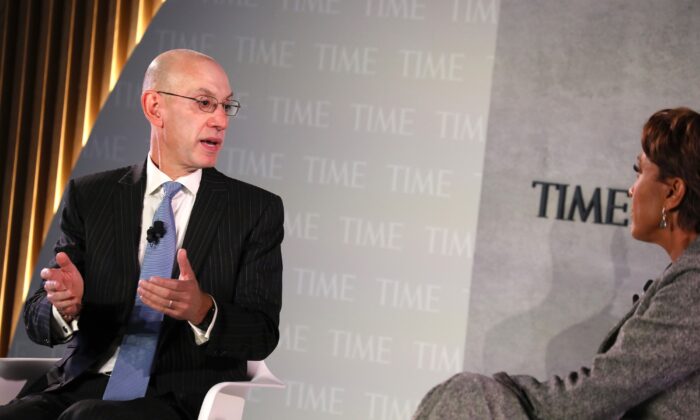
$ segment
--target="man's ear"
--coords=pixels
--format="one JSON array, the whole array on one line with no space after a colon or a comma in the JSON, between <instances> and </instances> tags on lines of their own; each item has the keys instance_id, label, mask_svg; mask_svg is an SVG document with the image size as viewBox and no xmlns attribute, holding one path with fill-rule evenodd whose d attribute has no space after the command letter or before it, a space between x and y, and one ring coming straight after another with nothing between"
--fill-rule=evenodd
<instances>
[{"instance_id":1,"label":"man's ear","mask_svg":"<svg viewBox=\"0 0 700 420\"><path fill-rule=\"evenodd\" d=\"M681 178L677 177L673 177L667 180L668 189L667 196L664 203L666 208L670 211L676 209L680 204L686 192L686 186L685 181Z\"/></svg>"},{"instance_id":2,"label":"man's ear","mask_svg":"<svg viewBox=\"0 0 700 420\"><path fill-rule=\"evenodd\" d=\"M142 93L141 99L142 109L147 120L153 125L159 127L163 127L163 120L161 115L162 105L162 97L155 91L151 90L147 90Z\"/></svg>"}]
</instances>

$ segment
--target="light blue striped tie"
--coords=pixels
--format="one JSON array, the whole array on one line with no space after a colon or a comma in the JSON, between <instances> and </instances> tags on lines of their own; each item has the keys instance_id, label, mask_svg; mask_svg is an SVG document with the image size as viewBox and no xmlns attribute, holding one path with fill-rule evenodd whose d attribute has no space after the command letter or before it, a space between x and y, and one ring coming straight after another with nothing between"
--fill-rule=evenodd
<instances>
[{"instance_id":1,"label":"light blue striped tie","mask_svg":"<svg viewBox=\"0 0 700 420\"><path fill-rule=\"evenodd\" d=\"M163 317L162 313L154 310L142 303L137 295L131 314L126 333L123 338L114 368L103 395L103 399L121 401L144 397L150 377L150 372L157 343ZM182 188L182 184L170 181L163 184L164 197L155 214L152 222L161 221L165 224L165 234L156 242L147 244L141 269L140 279L148 279L153 276L170 278L172 272L175 256L177 238L171 201L174 195Z\"/></svg>"}]
</instances>

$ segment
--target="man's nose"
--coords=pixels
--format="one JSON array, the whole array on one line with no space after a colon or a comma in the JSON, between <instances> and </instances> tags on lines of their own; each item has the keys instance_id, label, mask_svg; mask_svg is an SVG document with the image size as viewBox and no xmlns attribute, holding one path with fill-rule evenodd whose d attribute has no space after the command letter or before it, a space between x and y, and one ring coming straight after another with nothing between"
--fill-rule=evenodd
<instances>
[{"instance_id":1,"label":"man's nose","mask_svg":"<svg viewBox=\"0 0 700 420\"><path fill-rule=\"evenodd\" d=\"M223 104L218 104L211 117L209 121L210 125L220 130L224 130L227 128L229 119L228 115L225 113L224 109Z\"/></svg>"}]
</instances>

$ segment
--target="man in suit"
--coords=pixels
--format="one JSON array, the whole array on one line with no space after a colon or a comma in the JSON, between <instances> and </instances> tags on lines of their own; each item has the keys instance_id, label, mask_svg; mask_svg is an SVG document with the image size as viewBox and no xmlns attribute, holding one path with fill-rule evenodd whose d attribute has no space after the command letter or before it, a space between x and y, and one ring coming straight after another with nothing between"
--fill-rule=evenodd
<instances>
[{"instance_id":1,"label":"man in suit","mask_svg":"<svg viewBox=\"0 0 700 420\"><path fill-rule=\"evenodd\" d=\"M259 188L227 177L214 169L230 118L239 110L224 70L213 58L190 50L171 50L156 57L146 71L141 99L142 109L151 127L150 150L145 163L72 180L67 188L55 261L40 273L44 284L28 301L23 312L28 335L35 342L48 346L68 342L66 354L46 376L25 388L16 400L0 409L0 418L65 419L116 419L195 418L207 389L218 382L246 379L246 360L262 360L277 346L281 297L283 214L281 198ZM166 271L172 275L142 276L149 264L167 234L174 241ZM142 350L130 340L143 336L143 325L156 325L149 368L140 368L141 358L129 352ZM132 371L145 375L144 392L133 395L137 375L130 373L122 380L116 380L132 362ZM145 324L141 318L147 313L161 317L153 324ZM158 225L159 214L171 214L174 232L167 221Z\"/></svg>"}]
</instances>

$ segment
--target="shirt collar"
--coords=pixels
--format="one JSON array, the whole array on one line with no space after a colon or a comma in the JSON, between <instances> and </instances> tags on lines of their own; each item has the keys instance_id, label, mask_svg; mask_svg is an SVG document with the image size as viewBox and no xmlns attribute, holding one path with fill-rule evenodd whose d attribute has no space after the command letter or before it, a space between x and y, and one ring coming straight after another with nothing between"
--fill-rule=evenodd
<instances>
[{"instance_id":1,"label":"shirt collar","mask_svg":"<svg viewBox=\"0 0 700 420\"><path fill-rule=\"evenodd\" d=\"M149 153L146 166L147 175L146 194L151 195L158 191L164 182L173 181L154 164ZM184 186L184 191L196 196L198 190L200 185L202 174L202 168L184 176L180 177L174 180Z\"/></svg>"}]
</instances>

